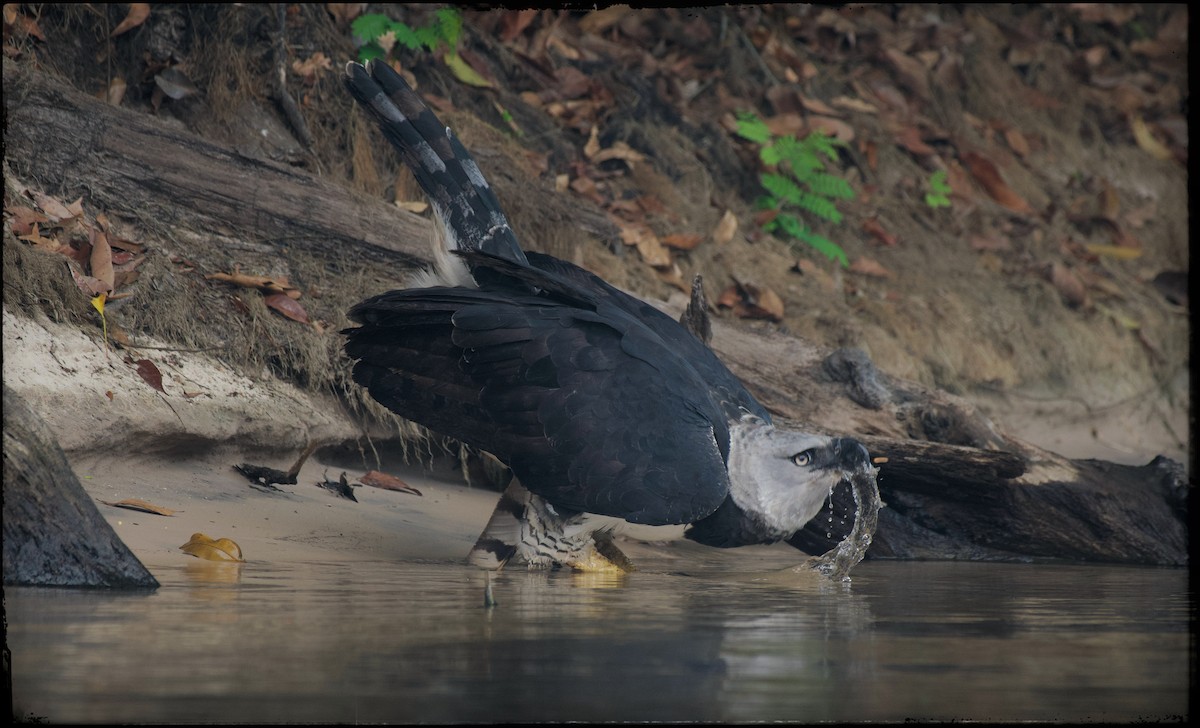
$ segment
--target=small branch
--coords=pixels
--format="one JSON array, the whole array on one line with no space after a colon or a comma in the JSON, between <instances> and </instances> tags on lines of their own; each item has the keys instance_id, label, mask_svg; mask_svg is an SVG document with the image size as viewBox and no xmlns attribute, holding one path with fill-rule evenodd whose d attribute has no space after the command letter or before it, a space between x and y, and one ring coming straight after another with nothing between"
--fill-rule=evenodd
<instances>
[{"instance_id":1,"label":"small branch","mask_svg":"<svg viewBox=\"0 0 1200 728\"><path fill-rule=\"evenodd\" d=\"M306 149L311 149L314 144L314 140L294 100L287 91L286 81L287 77L286 18L287 3L276 3L278 26L275 48L275 56L277 72L277 82L274 95L276 100L299 139Z\"/></svg>"}]
</instances>

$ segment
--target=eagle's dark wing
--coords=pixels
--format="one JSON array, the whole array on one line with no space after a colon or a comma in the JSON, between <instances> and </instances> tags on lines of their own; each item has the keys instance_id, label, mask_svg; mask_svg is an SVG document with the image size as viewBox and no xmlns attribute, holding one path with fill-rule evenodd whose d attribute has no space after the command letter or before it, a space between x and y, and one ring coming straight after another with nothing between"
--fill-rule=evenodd
<instances>
[{"instance_id":1,"label":"eagle's dark wing","mask_svg":"<svg viewBox=\"0 0 1200 728\"><path fill-rule=\"evenodd\" d=\"M694 336L677 321L653 306L618 289L592 273L573 264L548 255L531 251L527 253L529 263L534 267L570 281L578 290L587 292L594 300L606 302L621 309L636 318L691 364L709 388L729 421L735 421L746 413L755 415L767 422L771 422L770 414L745 388L741 381L724 365L710 348Z\"/></svg>"},{"instance_id":2,"label":"eagle's dark wing","mask_svg":"<svg viewBox=\"0 0 1200 728\"><path fill-rule=\"evenodd\" d=\"M602 301L594 308L545 292L560 284L548 279L538 286L541 295L513 293L512 289L429 288L393 291L360 303L350 313L363 326L347 330L347 353L357 360L353 376L381 403L405 417L490 452L509 465L525 487L559 508L619 517L632 522L660 525L690 523L713 512L728 494L728 481L720 444L729 442L725 418L691 364L636 318Z\"/></svg>"}]
</instances>

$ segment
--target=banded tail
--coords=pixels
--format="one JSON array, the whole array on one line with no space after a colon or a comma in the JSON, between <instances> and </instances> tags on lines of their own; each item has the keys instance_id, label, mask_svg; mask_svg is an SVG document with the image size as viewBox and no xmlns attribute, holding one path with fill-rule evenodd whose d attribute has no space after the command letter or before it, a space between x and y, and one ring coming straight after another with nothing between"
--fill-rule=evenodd
<instances>
[{"instance_id":1,"label":"banded tail","mask_svg":"<svg viewBox=\"0 0 1200 728\"><path fill-rule=\"evenodd\" d=\"M416 92L385 62L369 61L365 66L352 62L347 64L344 82L347 89L373 117L388 140L398 151L429 199L446 235L446 243L451 250L480 251L527 266L528 262L493 191L474 160L452 131L442 123Z\"/></svg>"}]
</instances>

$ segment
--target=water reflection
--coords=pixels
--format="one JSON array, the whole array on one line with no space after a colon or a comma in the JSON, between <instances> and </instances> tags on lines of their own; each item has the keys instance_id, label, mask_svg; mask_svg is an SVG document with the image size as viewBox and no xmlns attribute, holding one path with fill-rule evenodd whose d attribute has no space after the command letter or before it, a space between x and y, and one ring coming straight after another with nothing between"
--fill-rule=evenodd
<instances>
[{"instance_id":1,"label":"water reflection","mask_svg":"<svg viewBox=\"0 0 1200 728\"><path fill-rule=\"evenodd\" d=\"M217 564L223 571L192 564L154 571L163 588L136 595L37 589L6 590L16 709L57 722L348 722L509 722L583 720L836 721L971 718L985 720L1132 720L1186 715L1188 679L1187 580L1185 571L1104 567L866 562L849 585L778 573L746 573L690 566L687 574L649 569L626 575L502 572L494 578L495 609L483 607L485 576L451 564Z\"/></svg>"}]
</instances>

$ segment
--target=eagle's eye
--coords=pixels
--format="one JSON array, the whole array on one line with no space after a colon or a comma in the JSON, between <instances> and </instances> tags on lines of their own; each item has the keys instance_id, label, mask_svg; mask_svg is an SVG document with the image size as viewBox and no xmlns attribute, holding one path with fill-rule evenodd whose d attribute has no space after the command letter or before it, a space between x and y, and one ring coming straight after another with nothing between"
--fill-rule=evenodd
<instances>
[{"instance_id":1,"label":"eagle's eye","mask_svg":"<svg viewBox=\"0 0 1200 728\"><path fill-rule=\"evenodd\" d=\"M814 457L814 453L811 449L793 455L790 459L795 465L803 467L812 464Z\"/></svg>"}]
</instances>

